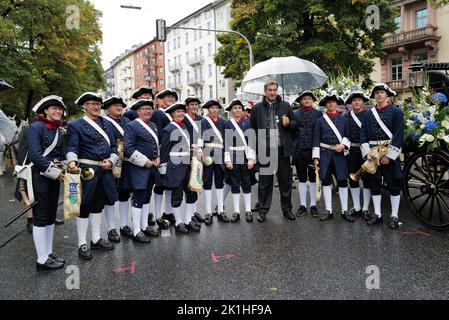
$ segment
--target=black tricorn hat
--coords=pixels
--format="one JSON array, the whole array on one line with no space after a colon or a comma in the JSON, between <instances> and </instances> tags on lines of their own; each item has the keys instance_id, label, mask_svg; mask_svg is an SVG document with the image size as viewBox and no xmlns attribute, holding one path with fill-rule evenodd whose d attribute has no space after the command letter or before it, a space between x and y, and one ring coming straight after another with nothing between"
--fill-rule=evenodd
<instances>
[{"instance_id":1,"label":"black tricorn hat","mask_svg":"<svg viewBox=\"0 0 449 320\"><path fill-rule=\"evenodd\" d=\"M146 99L140 99L131 106L131 110L137 110L141 107L147 105L148 105L154 108L154 102L152 100Z\"/></svg>"}]
</instances>

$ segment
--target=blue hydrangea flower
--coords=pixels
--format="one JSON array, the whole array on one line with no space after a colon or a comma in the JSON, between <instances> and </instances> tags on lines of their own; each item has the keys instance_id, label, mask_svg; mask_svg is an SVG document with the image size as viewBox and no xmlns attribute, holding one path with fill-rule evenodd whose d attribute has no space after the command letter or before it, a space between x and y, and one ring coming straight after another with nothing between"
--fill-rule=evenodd
<instances>
[{"instance_id":1,"label":"blue hydrangea flower","mask_svg":"<svg viewBox=\"0 0 449 320\"><path fill-rule=\"evenodd\" d=\"M438 92L439 93L435 93L431 98L432 102L435 104L438 102L442 105L444 106L447 105L448 100L446 96L442 93Z\"/></svg>"},{"instance_id":2,"label":"blue hydrangea flower","mask_svg":"<svg viewBox=\"0 0 449 320\"><path fill-rule=\"evenodd\" d=\"M438 123L434 121L430 121L425 124L424 131L427 133L432 133L437 127L438 129Z\"/></svg>"},{"instance_id":3,"label":"blue hydrangea flower","mask_svg":"<svg viewBox=\"0 0 449 320\"><path fill-rule=\"evenodd\" d=\"M414 142L418 142L421 137L420 135L414 132L410 134L410 139Z\"/></svg>"}]
</instances>

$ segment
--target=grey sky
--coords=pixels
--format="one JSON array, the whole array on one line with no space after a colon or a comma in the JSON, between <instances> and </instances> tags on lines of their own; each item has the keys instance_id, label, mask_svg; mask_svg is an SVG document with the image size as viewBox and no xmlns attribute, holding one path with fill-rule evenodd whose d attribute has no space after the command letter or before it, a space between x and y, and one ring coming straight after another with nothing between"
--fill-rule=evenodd
<instances>
[{"instance_id":1,"label":"grey sky","mask_svg":"<svg viewBox=\"0 0 449 320\"><path fill-rule=\"evenodd\" d=\"M156 35L155 26L155 19L162 18L166 20L168 26L212 2L214 0L161 0L157 1L153 0L90 0L98 10L102 11L103 15L101 21L101 25L103 33L103 42L101 46L102 54L102 64L105 69L110 66L110 61L135 44L146 42L150 40ZM130 5L143 7L141 10L122 9L119 5Z\"/></svg>"}]
</instances>

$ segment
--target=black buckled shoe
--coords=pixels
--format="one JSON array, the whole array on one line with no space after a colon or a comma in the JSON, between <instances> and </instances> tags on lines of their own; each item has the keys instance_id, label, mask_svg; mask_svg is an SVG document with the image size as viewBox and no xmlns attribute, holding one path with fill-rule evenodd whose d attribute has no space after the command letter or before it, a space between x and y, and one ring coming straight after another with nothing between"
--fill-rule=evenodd
<instances>
[{"instance_id":1,"label":"black buckled shoe","mask_svg":"<svg viewBox=\"0 0 449 320\"><path fill-rule=\"evenodd\" d=\"M256 202L255 207L250 211L254 212L258 212L259 210L259 202Z\"/></svg>"},{"instance_id":2,"label":"black buckled shoe","mask_svg":"<svg viewBox=\"0 0 449 320\"><path fill-rule=\"evenodd\" d=\"M253 222L253 213L251 211L247 211L246 213L245 211L246 220L248 223Z\"/></svg>"},{"instance_id":3,"label":"black buckled shoe","mask_svg":"<svg viewBox=\"0 0 449 320\"><path fill-rule=\"evenodd\" d=\"M354 217L362 217L362 211L361 209L357 211L357 210L354 209L356 208L353 208L349 210L351 216Z\"/></svg>"},{"instance_id":4,"label":"black buckled shoe","mask_svg":"<svg viewBox=\"0 0 449 320\"><path fill-rule=\"evenodd\" d=\"M217 216L218 214L218 206L217 204L212 213L213 216Z\"/></svg>"},{"instance_id":5,"label":"black buckled shoe","mask_svg":"<svg viewBox=\"0 0 449 320\"><path fill-rule=\"evenodd\" d=\"M354 218L352 216L350 211L344 211L341 213L341 217L345 220L349 222L354 222Z\"/></svg>"},{"instance_id":6,"label":"black buckled shoe","mask_svg":"<svg viewBox=\"0 0 449 320\"><path fill-rule=\"evenodd\" d=\"M231 222L230 221L228 217L227 217L225 212L220 212L217 217L219 221L227 223Z\"/></svg>"},{"instance_id":7,"label":"black buckled shoe","mask_svg":"<svg viewBox=\"0 0 449 320\"><path fill-rule=\"evenodd\" d=\"M163 213L162 215L162 219L165 220L169 221L169 223L174 225L176 221L174 214L169 214Z\"/></svg>"},{"instance_id":8,"label":"black buckled shoe","mask_svg":"<svg viewBox=\"0 0 449 320\"><path fill-rule=\"evenodd\" d=\"M205 225L211 225L213 222L213 215L211 214L206 214L205 217Z\"/></svg>"},{"instance_id":9,"label":"black buckled shoe","mask_svg":"<svg viewBox=\"0 0 449 320\"><path fill-rule=\"evenodd\" d=\"M155 222L153 213L150 212L148 216L148 225L153 226L156 224L156 220Z\"/></svg>"},{"instance_id":10,"label":"black buckled shoe","mask_svg":"<svg viewBox=\"0 0 449 320\"><path fill-rule=\"evenodd\" d=\"M113 229L108 232L108 240L112 242L119 243L121 241L120 237L117 232L116 229Z\"/></svg>"},{"instance_id":11,"label":"black buckled shoe","mask_svg":"<svg viewBox=\"0 0 449 320\"><path fill-rule=\"evenodd\" d=\"M367 225L369 226L373 226L379 224L381 224L383 221L382 217L379 217L375 214L371 214L369 220L367 221Z\"/></svg>"},{"instance_id":12,"label":"black buckled shoe","mask_svg":"<svg viewBox=\"0 0 449 320\"><path fill-rule=\"evenodd\" d=\"M166 220L161 219L157 219L159 220L156 220L157 226L158 224L159 229L164 230L170 229L169 228L169 223L166 222Z\"/></svg>"},{"instance_id":13,"label":"black buckled shoe","mask_svg":"<svg viewBox=\"0 0 449 320\"><path fill-rule=\"evenodd\" d=\"M201 223L197 221L195 221L192 217L192 219L191 223L201 229Z\"/></svg>"},{"instance_id":14,"label":"black buckled shoe","mask_svg":"<svg viewBox=\"0 0 449 320\"><path fill-rule=\"evenodd\" d=\"M312 217L319 217L319 212L317 207L315 206L311 206L310 209L310 213Z\"/></svg>"},{"instance_id":15,"label":"black buckled shoe","mask_svg":"<svg viewBox=\"0 0 449 320\"><path fill-rule=\"evenodd\" d=\"M365 221L368 221L369 220L371 216L368 210L363 210L362 212L362 216Z\"/></svg>"},{"instance_id":16,"label":"black buckled shoe","mask_svg":"<svg viewBox=\"0 0 449 320\"><path fill-rule=\"evenodd\" d=\"M111 243L102 238L101 238L95 243L94 244L92 240L90 244L91 250L112 250L114 249L114 245Z\"/></svg>"},{"instance_id":17,"label":"black buckled shoe","mask_svg":"<svg viewBox=\"0 0 449 320\"><path fill-rule=\"evenodd\" d=\"M49 256L49 257L57 262L65 264L66 260L63 258L58 257L55 253L51 253Z\"/></svg>"},{"instance_id":18,"label":"black buckled shoe","mask_svg":"<svg viewBox=\"0 0 449 320\"><path fill-rule=\"evenodd\" d=\"M331 220L333 217L333 213L331 211L327 210L325 210L322 214L320 218L320 221L324 221Z\"/></svg>"},{"instance_id":19,"label":"black buckled shoe","mask_svg":"<svg viewBox=\"0 0 449 320\"><path fill-rule=\"evenodd\" d=\"M260 222L264 222L266 217L266 213L260 212L259 212L257 217L257 221Z\"/></svg>"},{"instance_id":20,"label":"black buckled shoe","mask_svg":"<svg viewBox=\"0 0 449 320\"><path fill-rule=\"evenodd\" d=\"M144 230L141 231L147 236L152 237L157 237L159 236L159 232L158 231L153 229L151 226L146 226L148 227Z\"/></svg>"},{"instance_id":21,"label":"black buckled shoe","mask_svg":"<svg viewBox=\"0 0 449 320\"><path fill-rule=\"evenodd\" d=\"M128 226L124 226L126 227L120 228L120 235L127 238L132 239L133 237L133 233L130 227Z\"/></svg>"},{"instance_id":22,"label":"black buckled shoe","mask_svg":"<svg viewBox=\"0 0 449 320\"><path fill-rule=\"evenodd\" d=\"M62 225L66 222L64 220L60 219L55 219L55 224L58 225Z\"/></svg>"},{"instance_id":23,"label":"black buckled shoe","mask_svg":"<svg viewBox=\"0 0 449 320\"><path fill-rule=\"evenodd\" d=\"M151 238L147 237L141 230L135 237L133 234L133 241L140 243L149 243L151 242Z\"/></svg>"},{"instance_id":24,"label":"black buckled shoe","mask_svg":"<svg viewBox=\"0 0 449 320\"><path fill-rule=\"evenodd\" d=\"M64 263L60 262L58 262L55 260L49 257L44 264L39 264L41 263L36 262L36 268L38 271L49 270L54 270L61 269L64 267Z\"/></svg>"},{"instance_id":25,"label":"black buckled shoe","mask_svg":"<svg viewBox=\"0 0 449 320\"><path fill-rule=\"evenodd\" d=\"M289 220L295 220L296 218L294 214L290 211L285 211L284 213L283 211L283 216Z\"/></svg>"},{"instance_id":26,"label":"black buckled shoe","mask_svg":"<svg viewBox=\"0 0 449 320\"><path fill-rule=\"evenodd\" d=\"M79 258L83 259L84 260L88 260L92 259L92 256L91 251L87 245L88 244L84 244L80 246L78 252Z\"/></svg>"},{"instance_id":27,"label":"black buckled shoe","mask_svg":"<svg viewBox=\"0 0 449 320\"><path fill-rule=\"evenodd\" d=\"M205 222L205 218L200 214L197 212L195 212L193 217L192 218L193 220L194 218L196 222L203 223Z\"/></svg>"},{"instance_id":28,"label":"black buckled shoe","mask_svg":"<svg viewBox=\"0 0 449 320\"><path fill-rule=\"evenodd\" d=\"M200 232L200 227L198 227L192 220L189 224L185 225L186 229L191 232L196 232L196 233Z\"/></svg>"},{"instance_id":29,"label":"black buckled shoe","mask_svg":"<svg viewBox=\"0 0 449 320\"><path fill-rule=\"evenodd\" d=\"M398 229L399 225L398 218L394 217L393 218L392 217L389 225L390 229L394 230Z\"/></svg>"},{"instance_id":30,"label":"black buckled shoe","mask_svg":"<svg viewBox=\"0 0 449 320\"><path fill-rule=\"evenodd\" d=\"M231 218L231 222L234 223L240 220L240 214L238 213L233 213L232 217Z\"/></svg>"},{"instance_id":31,"label":"black buckled shoe","mask_svg":"<svg viewBox=\"0 0 449 320\"><path fill-rule=\"evenodd\" d=\"M33 229L33 218L27 218L26 230L30 233L32 233Z\"/></svg>"},{"instance_id":32,"label":"black buckled shoe","mask_svg":"<svg viewBox=\"0 0 449 320\"><path fill-rule=\"evenodd\" d=\"M296 215L297 217L301 217L307 213L307 211L306 207L301 205L299 209L297 210Z\"/></svg>"},{"instance_id":33,"label":"black buckled shoe","mask_svg":"<svg viewBox=\"0 0 449 320\"><path fill-rule=\"evenodd\" d=\"M181 223L176 226L175 225L175 229L176 233L187 234L189 233L189 231L186 227L184 223Z\"/></svg>"}]
</instances>

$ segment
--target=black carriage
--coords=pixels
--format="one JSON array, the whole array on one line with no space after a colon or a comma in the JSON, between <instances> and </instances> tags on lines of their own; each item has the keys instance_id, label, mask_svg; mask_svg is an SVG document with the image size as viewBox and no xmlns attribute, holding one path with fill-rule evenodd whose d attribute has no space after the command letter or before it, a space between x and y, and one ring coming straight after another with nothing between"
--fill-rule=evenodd
<instances>
[{"instance_id":1,"label":"black carriage","mask_svg":"<svg viewBox=\"0 0 449 320\"><path fill-rule=\"evenodd\" d=\"M429 228L441 231L449 231L449 147L447 144L438 150L428 152L425 148L419 148L415 145L406 142L404 150L405 159L404 164L404 171L403 192L404 198L412 214L423 224ZM429 63L427 64L415 65L410 68L418 74L421 70L421 78L425 72L429 78L430 86L433 90L443 93L447 97L449 97L449 77L447 73L449 69L449 63Z\"/></svg>"}]
</instances>

